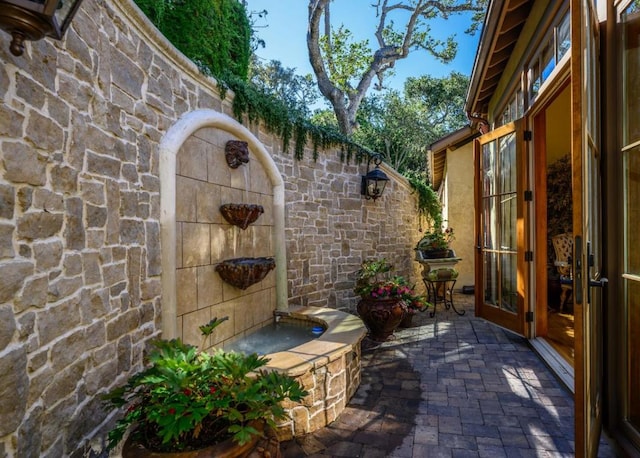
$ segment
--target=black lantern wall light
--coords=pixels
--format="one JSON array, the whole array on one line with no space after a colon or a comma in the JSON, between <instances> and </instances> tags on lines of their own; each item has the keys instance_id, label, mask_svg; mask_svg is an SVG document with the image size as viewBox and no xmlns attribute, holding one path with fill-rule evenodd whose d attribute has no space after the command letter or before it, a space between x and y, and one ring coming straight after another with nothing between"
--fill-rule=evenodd
<instances>
[{"instance_id":1,"label":"black lantern wall light","mask_svg":"<svg viewBox=\"0 0 640 458\"><path fill-rule=\"evenodd\" d=\"M46 35L57 39L61 39L69 26L80 5L83 0L0 0L0 28L12 36L10 47L10 52L16 56L22 55L24 50L24 40L34 41L39 40Z\"/></svg>"},{"instance_id":2,"label":"black lantern wall light","mask_svg":"<svg viewBox=\"0 0 640 458\"><path fill-rule=\"evenodd\" d=\"M378 167L382 162L382 158L380 154L375 154L370 156L367 165L367 173L361 177L361 195L364 195L366 199L373 199L374 201L381 196L389 179L388 176ZM370 171L370 166L373 161L375 168Z\"/></svg>"}]
</instances>

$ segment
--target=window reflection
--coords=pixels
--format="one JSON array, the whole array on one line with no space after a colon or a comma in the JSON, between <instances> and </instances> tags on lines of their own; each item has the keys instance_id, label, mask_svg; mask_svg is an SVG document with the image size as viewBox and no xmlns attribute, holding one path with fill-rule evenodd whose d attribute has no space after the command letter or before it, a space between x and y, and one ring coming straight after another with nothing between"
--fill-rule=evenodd
<instances>
[{"instance_id":1,"label":"window reflection","mask_svg":"<svg viewBox=\"0 0 640 458\"><path fill-rule=\"evenodd\" d=\"M484 256L484 297L485 304L497 306L498 304L498 298L497 275L498 272L497 257L496 253L486 252Z\"/></svg>"},{"instance_id":2,"label":"window reflection","mask_svg":"<svg viewBox=\"0 0 640 458\"><path fill-rule=\"evenodd\" d=\"M542 54L541 65L542 69L541 76L541 80L544 81L549 77L556 65L556 60L551 45L547 45L544 49Z\"/></svg>"},{"instance_id":3,"label":"window reflection","mask_svg":"<svg viewBox=\"0 0 640 458\"><path fill-rule=\"evenodd\" d=\"M562 58L566 55L570 48L570 19L569 12L565 11L559 18L557 25L553 27L549 35L543 43L538 54L531 62L528 73L529 89L529 99L530 105L536 99L542 85L547 80Z\"/></svg>"},{"instance_id":4,"label":"window reflection","mask_svg":"<svg viewBox=\"0 0 640 458\"><path fill-rule=\"evenodd\" d=\"M501 254L501 299L500 308L510 312L517 313L517 290L516 281L517 263L516 265L517 257L515 254Z\"/></svg>"},{"instance_id":5,"label":"window reflection","mask_svg":"<svg viewBox=\"0 0 640 458\"><path fill-rule=\"evenodd\" d=\"M557 29L557 51L556 49L558 61L569 51L570 47L570 25L569 16L567 13L564 17Z\"/></svg>"},{"instance_id":6,"label":"window reflection","mask_svg":"<svg viewBox=\"0 0 640 458\"><path fill-rule=\"evenodd\" d=\"M628 8L623 15L623 78L624 96L623 113L624 121L623 140L624 144L629 144L640 140L640 7L636 2Z\"/></svg>"}]
</instances>

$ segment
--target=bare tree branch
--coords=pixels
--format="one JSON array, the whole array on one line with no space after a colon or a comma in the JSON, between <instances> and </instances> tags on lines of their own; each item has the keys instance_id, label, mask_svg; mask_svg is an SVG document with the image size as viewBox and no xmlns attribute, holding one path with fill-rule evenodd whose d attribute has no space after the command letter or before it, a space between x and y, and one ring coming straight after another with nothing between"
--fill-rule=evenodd
<instances>
[{"instance_id":1,"label":"bare tree branch","mask_svg":"<svg viewBox=\"0 0 640 458\"><path fill-rule=\"evenodd\" d=\"M467 12L477 13L484 11L487 0L425 0L397 1L391 4L386 0L378 0L371 5L376 8L378 19L375 35L378 48L372 52L371 60L367 68L360 74L354 74L350 77L357 81L355 90L340 88L332 76L334 60L341 58L332 51L329 6L331 0L309 0L309 25L307 40L310 61L318 82L320 91L330 103L337 118L340 130L346 135L350 135L356 126L356 116L358 109L374 78L378 79L377 87L381 87L385 72L393 68L396 61L406 58L413 49L424 49L437 58L447 62L455 56L455 43L451 40L443 42L430 37L428 21L437 17L446 19L452 14ZM391 20L390 15L395 11L409 11L410 15L402 32L388 25ZM320 46L320 24L323 16L325 33L329 45L326 49L328 55L323 55Z\"/></svg>"}]
</instances>

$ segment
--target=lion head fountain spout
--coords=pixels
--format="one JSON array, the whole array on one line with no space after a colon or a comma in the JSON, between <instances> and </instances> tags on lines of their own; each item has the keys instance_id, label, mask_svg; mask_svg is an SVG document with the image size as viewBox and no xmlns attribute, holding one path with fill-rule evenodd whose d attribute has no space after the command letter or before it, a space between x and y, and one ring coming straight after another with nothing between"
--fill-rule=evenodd
<instances>
[{"instance_id":1,"label":"lion head fountain spout","mask_svg":"<svg viewBox=\"0 0 640 458\"><path fill-rule=\"evenodd\" d=\"M234 169L239 167L240 165L245 164L249 162L249 156L248 143L244 141L234 140L228 140L225 146L225 154L226 160L229 166Z\"/></svg>"}]
</instances>

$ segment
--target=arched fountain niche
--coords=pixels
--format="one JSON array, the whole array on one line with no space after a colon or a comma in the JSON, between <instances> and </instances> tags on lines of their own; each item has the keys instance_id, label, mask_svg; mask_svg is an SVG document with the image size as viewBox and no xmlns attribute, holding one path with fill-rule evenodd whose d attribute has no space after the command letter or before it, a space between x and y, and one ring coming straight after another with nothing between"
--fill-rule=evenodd
<instances>
[{"instance_id":1,"label":"arched fountain niche","mask_svg":"<svg viewBox=\"0 0 640 458\"><path fill-rule=\"evenodd\" d=\"M249 130L227 115L211 110L197 110L184 115L166 134L160 145L162 276L162 322L164 338L180 337L186 342L196 345L201 343L199 327L215 317L229 316L229 321L217 329L210 345L217 345L234 336L248 332L273 320L273 310L287 311L286 254L284 240L284 182L274 162L264 147Z\"/></svg>"},{"instance_id":2,"label":"arched fountain niche","mask_svg":"<svg viewBox=\"0 0 640 458\"><path fill-rule=\"evenodd\" d=\"M162 274L162 314L164 338L180 337L190 344L200 344L199 326L216 317L228 316L229 320L216 328L211 345L219 347L268 323L276 317L320 324L325 330L322 335L292 348L269 352L269 368L295 377L310 394L307 398L314 401L285 406L290 418L277 425L278 439L284 440L310 433L334 421L344 409L360 384L361 351L360 343L366 334L366 328L358 317L336 310L318 307L288 308L284 227L284 182L271 157L263 146L245 127L226 115L210 110L198 110L183 116L167 133L160 145ZM246 142L248 153L232 151ZM248 274L243 272L248 263L253 266Z\"/></svg>"}]
</instances>

